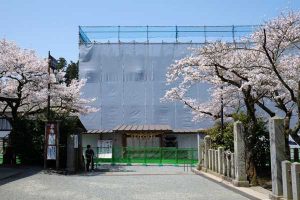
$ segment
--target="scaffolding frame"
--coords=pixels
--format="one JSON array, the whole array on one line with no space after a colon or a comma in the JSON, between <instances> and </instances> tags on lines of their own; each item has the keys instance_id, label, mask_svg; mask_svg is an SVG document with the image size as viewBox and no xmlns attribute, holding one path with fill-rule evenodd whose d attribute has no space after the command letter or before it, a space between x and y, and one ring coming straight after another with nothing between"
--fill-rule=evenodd
<instances>
[{"instance_id":1,"label":"scaffolding frame","mask_svg":"<svg viewBox=\"0 0 300 200\"><path fill-rule=\"evenodd\" d=\"M80 44L101 43L206 43L212 41L220 40L228 42L236 42L242 38L250 34L260 27L257 25L234 25L230 26L79 26L79 40Z\"/></svg>"}]
</instances>

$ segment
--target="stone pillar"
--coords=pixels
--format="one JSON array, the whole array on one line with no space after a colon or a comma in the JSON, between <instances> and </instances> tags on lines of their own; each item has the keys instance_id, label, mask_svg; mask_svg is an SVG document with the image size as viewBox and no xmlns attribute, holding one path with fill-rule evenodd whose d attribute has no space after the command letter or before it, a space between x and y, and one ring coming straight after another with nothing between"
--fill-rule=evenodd
<instances>
[{"instance_id":1,"label":"stone pillar","mask_svg":"<svg viewBox=\"0 0 300 200\"><path fill-rule=\"evenodd\" d=\"M231 153L229 150L226 154L226 167L227 165L226 171L226 175L229 177L231 177L231 164L230 159Z\"/></svg>"},{"instance_id":2,"label":"stone pillar","mask_svg":"<svg viewBox=\"0 0 300 200\"><path fill-rule=\"evenodd\" d=\"M291 165L291 169L292 185L292 190L293 198L291 199L296 200L300 200L300 174L299 176L300 172L300 163L292 163Z\"/></svg>"},{"instance_id":3,"label":"stone pillar","mask_svg":"<svg viewBox=\"0 0 300 200\"><path fill-rule=\"evenodd\" d=\"M235 176L235 156L234 155L236 154L232 153L231 154L231 176L234 180Z\"/></svg>"},{"instance_id":4,"label":"stone pillar","mask_svg":"<svg viewBox=\"0 0 300 200\"><path fill-rule=\"evenodd\" d=\"M218 172L221 174L223 174L223 170L224 156L224 147L218 147Z\"/></svg>"},{"instance_id":5,"label":"stone pillar","mask_svg":"<svg viewBox=\"0 0 300 200\"><path fill-rule=\"evenodd\" d=\"M270 194L270 199L279 199L281 198L283 194L282 179L282 173L281 162L285 160L285 147L284 126L284 119L278 118L279 117L274 117L269 120L269 127L270 143L271 165L272 187L272 194Z\"/></svg>"},{"instance_id":6,"label":"stone pillar","mask_svg":"<svg viewBox=\"0 0 300 200\"><path fill-rule=\"evenodd\" d=\"M211 149L211 158L212 158L211 162L212 170L214 170L214 158L215 154L214 153L214 149Z\"/></svg>"},{"instance_id":7,"label":"stone pillar","mask_svg":"<svg viewBox=\"0 0 300 200\"><path fill-rule=\"evenodd\" d=\"M215 156L215 172L219 173L218 172L218 150L214 150Z\"/></svg>"},{"instance_id":8,"label":"stone pillar","mask_svg":"<svg viewBox=\"0 0 300 200\"><path fill-rule=\"evenodd\" d=\"M211 147L211 139L209 135L206 135L204 138L204 166L206 169L209 168L209 151L208 151Z\"/></svg>"},{"instance_id":9,"label":"stone pillar","mask_svg":"<svg viewBox=\"0 0 300 200\"><path fill-rule=\"evenodd\" d=\"M282 174L283 190L283 197L288 200L292 200L292 190L291 173L291 165L290 161L283 161L282 164Z\"/></svg>"},{"instance_id":10,"label":"stone pillar","mask_svg":"<svg viewBox=\"0 0 300 200\"><path fill-rule=\"evenodd\" d=\"M233 180L233 184L238 187L249 187L249 183L247 180L246 169L246 165L245 146L245 133L243 127L242 122L238 121L234 123L234 143L235 163L235 176L234 174L235 179Z\"/></svg>"},{"instance_id":11,"label":"stone pillar","mask_svg":"<svg viewBox=\"0 0 300 200\"><path fill-rule=\"evenodd\" d=\"M211 154L212 152L212 170L215 171L215 151L213 148Z\"/></svg>"},{"instance_id":12,"label":"stone pillar","mask_svg":"<svg viewBox=\"0 0 300 200\"><path fill-rule=\"evenodd\" d=\"M208 154L209 168L211 171L212 167L212 149L210 149L208 150Z\"/></svg>"},{"instance_id":13,"label":"stone pillar","mask_svg":"<svg viewBox=\"0 0 300 200\"><path fill-rule=\"evenodd\" d=\"M226 157L227 155L225 151L224 150L223 157L223 173L221 173L225 176L227 176L227 166Z\"/></svg>"},{"instance_id":14,"label":"stone pillar","mask_svg":"<svg viewBox=\"0 0 300 200\"><path fill-rule=\"evenodd\" d=\"M202 155L203 147L204 146L200 145L198 147L198 169L202 169L201 168L203 165L203 159Z\"/></svg>"}]
</instances>

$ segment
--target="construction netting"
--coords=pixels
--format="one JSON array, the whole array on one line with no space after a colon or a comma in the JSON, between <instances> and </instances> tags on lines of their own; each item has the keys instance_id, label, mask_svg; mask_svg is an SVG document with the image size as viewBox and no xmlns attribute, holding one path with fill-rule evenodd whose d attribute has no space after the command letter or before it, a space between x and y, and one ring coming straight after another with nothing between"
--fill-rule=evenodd
<instances>
[{"instance_id":1,"label":"construction netting","mask_svg":"<svg viewBox=\"0 0 300 200\"><path fill-rule=\"evenodd\" d=\"M90 114L86 116L81 116L81 120L87 129L112 129L118 125L125 124L143 125L146 124L165 124L170 125L172 129L194 129L209 127L208 121L198 122L193 122L192 119L191 109L184 107L183 103L173 102L160 102L165 93L171 86L166 85L166 73L168 68L175 60L183 58L191 53L190 48L196 48L201 44L185 43L104 43L96 43L94 44L81 44L79 60L80 78L86 78L87 82L82 92L84 97L97 99L92 103L95 107L100 108L99 112ZM208 86L199 84L192 88L189 96L197 98L199 100L204 100L208 98Z\"/></svg>"},{"instance_id":2,"label":"construction netting","mask_svg":"<svg viewBox=\"0 0 300 200\"><path fill-rule=\"evenodd\" d=\"M134 164L156 164L160 165L169 164L177 165L182 164L190 164L192 165L197 164L198 160L197 156L198 150L197 148L182 148L162 147L164 148L158 147L112 147L110 156L106 156L108 155L105 149L93 147L92 148L95 154L94 155L94 164L98 165L110 163L111 164L125 164L129 165ZM86 148L83 148L83 152L85 152Z\"/></svg>"},{"instance_id":3,"label":"construction netting","mask_svg":"<svg viewBox=\"0 0 300 200\"><path fill-rule=\"evenodd\" d=\"M243 25L241 26L233 25L231 26L80 26L79 29L80 42L85 44L89 43L126 42L152 42L150 43L159 42L157 43L166 42L172 43L179 42L183 42L204 43L213 41L220 40L228 42L234 42L238 41L243 37L251 33L259 27L254 25Z\"/></svg>"}]
</instances>

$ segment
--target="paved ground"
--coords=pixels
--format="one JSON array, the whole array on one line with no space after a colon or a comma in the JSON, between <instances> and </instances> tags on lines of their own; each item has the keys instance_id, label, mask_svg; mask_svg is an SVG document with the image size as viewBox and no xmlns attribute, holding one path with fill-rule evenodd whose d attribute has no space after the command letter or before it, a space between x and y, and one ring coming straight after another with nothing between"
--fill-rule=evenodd
<instances>
[{"instance_id":1,"label":"paved ground","mask_svg":"<svg viewBox=\"0 0 300 200\"><path fill-rule=\"evenodd\" d=\"M1 200L38 200L42 199L49 200L86 200L170 200L245 200L246 198L200 176L195 175L190 172L184 172L182 167L177 167L165 166L161 167L157 166L129 166L116 167L109 169L105 166L99 171L69 176L46 173L42 171L34 173L30 172L30 176L25 176L18 179L3 183L0 182L0 194Z\"/></svg>"}]
</instances>

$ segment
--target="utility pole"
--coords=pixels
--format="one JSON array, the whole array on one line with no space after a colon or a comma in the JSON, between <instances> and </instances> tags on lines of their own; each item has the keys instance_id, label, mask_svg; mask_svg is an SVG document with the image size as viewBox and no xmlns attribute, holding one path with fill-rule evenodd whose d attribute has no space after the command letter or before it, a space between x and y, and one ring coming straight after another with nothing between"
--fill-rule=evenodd
<instances>
[{"instance_id":1,"label":"utility pole","mask_svg":"<svg viewBox=\"0 0 300 200\"><path fill-rule=\"evenodd\" d=\"M53 72L57 67L57 60L51 56L50 51L48 53L48 73L49 77L48 88L47 109L47 121L45 125L45 133L44 154L44 168L47 168L47 160L55 160L56 162L56 169L60 168L59 167L59 126L57 121L53 121L53 119L51 119L51 113L50 106L51 108L50 102L51 94L50 96L51 79L50 74L51 76L51 69L53 69ZM52 138L54 137L55 142L50 142L50 139ZM54 156L56 157L51 156L51 151L53 154L53 150L56 155ZM49 134L51 134L51 138L50 138ZM48 152L50 156L48 157Z\"/></svg>"},{"instance_id":2,"label":"utility pole","mask_svg":"<svg viewBox=\"0 0 300 200\"><path fill-rule=\"evenodd\" d=\"M47 108L47 119L49 122L50 118L50 80L48 83L48 93ZM51 63L50 50L48 53L48 69L49 81L50 79L50 67Z\"/></svg>"},{"instance_id":3,"label":"utility pole","mask_svg":"<svg viewBox=\"0 0 300 200\"><path fill-rule=\"evenodd\" d=\"M47 132L47 128L48 128L47 126L50 119L50 81L48 83L48 91L47 108L47 123L45 125L45 135L44 139L45 137L44 148L44 169L48 168L47 167L47 152L48 148L47 141L48 143ZM48 74L49 76L50 77L50 67L51 63L50 56L50 50L48 53ZM51 79L49 78L49 80Z\"/></svg>"}]
</instances>

